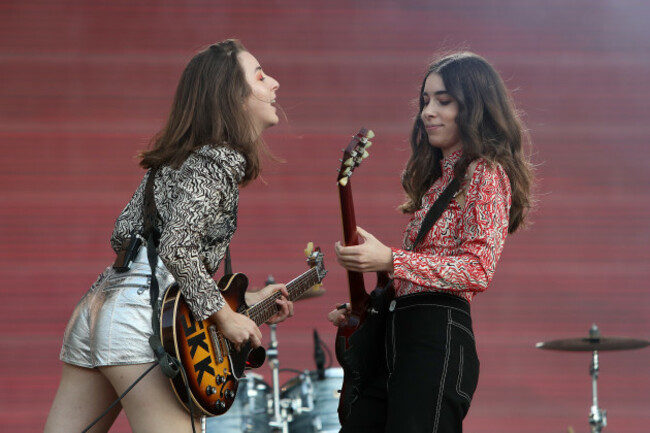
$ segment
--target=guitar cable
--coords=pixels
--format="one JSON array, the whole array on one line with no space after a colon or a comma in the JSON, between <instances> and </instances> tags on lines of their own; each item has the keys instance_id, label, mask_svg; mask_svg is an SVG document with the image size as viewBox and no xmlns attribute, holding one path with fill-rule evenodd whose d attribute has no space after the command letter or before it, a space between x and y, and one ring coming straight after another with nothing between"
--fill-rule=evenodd
<instances>
[{"instance_id":1,"label":"guitar cable","mask_svg":"<svg viewBox=\"0 0 650 433\"><path fill-rule=\"evenodd\" d=\"M161 364L161 370L166 370L162 366L163 359L159 359L158 363L153 364L142 374L101 414L80 433L86 433L115 407L135 386L140 381L157 366ZM188 406L190 410L190 417L193 433L196 433L195 425L193 421L194 417L193 404L191 400L191 396L186 372L180 363L176 358L169 356L169 359L173 360L172 362L180 367L178 371L182 374L188 397Z\"/></svg>"},{"instance_id":2,"label":"guitar cable","mask_svg":"<svg viewBox=\"0 0 650 433\"><path fill-rule=\"evenodd\" d=\"M89 425L80 433L86 433L98 422L105 416L109 413L111 409L117 405L136 384L155 368L157 364L152 364L149 368L128 387L110 406Z\"/></svg>"}]
</instances>

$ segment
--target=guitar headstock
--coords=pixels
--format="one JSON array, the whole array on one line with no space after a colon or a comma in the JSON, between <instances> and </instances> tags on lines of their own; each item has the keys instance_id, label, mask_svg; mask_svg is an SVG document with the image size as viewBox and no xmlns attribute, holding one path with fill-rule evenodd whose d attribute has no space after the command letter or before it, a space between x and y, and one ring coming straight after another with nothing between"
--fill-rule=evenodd
<instances>
[{"instance_id":1,"label":"guitar headstock","mask_svg":"<svg viewBox=\"0 0 650 433\"><path fill-rule=\"evenodd\" d=\"M307 262L309 266L316 269L318 276L318 281L321 282L327 273L327 271L324 266L324 256L322 252L319 247L314 248L313 243L309 242L306 249L304 251L307 257Z\"/></svg>"},{"instance_id":2,"label":"guitar headstock","mask_svg":"<svg viewBox=\"0 0 650 433\"><path fill-rule=\"evenodd\" d=\"M357 134L353 136L350 142L344 152L341 161L341 165L337 179L340 186L345 187L348 182L350 177L355 169L360 165L363 160L369 156L367 149L372 145L371 139L374 137L374 132L365 128L361 128Z\"/></svg>"}]
</instances>

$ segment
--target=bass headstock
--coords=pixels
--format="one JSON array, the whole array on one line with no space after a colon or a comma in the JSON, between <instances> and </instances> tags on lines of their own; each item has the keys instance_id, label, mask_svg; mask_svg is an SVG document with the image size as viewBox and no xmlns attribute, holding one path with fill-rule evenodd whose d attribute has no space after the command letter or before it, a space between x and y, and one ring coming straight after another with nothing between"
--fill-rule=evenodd
<instances>
[{"instance_id":1,"label":"bass headstock","mask_svg":"<svg viewBox=\"0 0 650 433\"><path fill-rule=\"evenodd\" d=\"M365 128L361 128L358 133L353 136L350 142L344 151L339 170L337 181L341 187L345 187L348 183L350 177L355 169L360 165L363 160L369 156L367 149L372 145L371 139L374 137L374 132Z\"/></svg>"}]
</instances>

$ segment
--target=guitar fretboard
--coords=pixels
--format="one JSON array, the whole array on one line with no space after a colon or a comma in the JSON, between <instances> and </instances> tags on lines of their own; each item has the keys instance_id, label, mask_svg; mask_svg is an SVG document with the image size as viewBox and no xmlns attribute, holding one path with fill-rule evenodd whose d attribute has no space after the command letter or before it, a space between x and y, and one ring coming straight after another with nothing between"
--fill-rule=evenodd
<instances>
[{"instance_id":1,"label":"guitar fretboard","mask_svg":"<svg viewBox=\"0 0 650 433\"><path fill-rule=\"evenodd\" d=\"M317 267L314 267L294 279L286 284L287 290L289 294L289 300L294 301L312 287L320 282L319 273ZM272 295L252 306L247 310L249 316L258 326L265 322L271 317L278 312L278 306L275 301L283 295L278 291Z\"/></svg>"}]
</instances>

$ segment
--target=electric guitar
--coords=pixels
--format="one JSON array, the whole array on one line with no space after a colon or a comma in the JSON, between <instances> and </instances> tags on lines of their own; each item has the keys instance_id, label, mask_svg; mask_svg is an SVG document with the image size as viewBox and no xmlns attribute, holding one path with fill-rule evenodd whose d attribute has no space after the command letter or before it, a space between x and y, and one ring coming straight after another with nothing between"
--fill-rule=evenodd
<instances>
[{"instance_id":1,"label":"electric guitar","mask_svg":"<svg viewBox=\"0 0 650 433\"><path fill-rule=\"evenodd\" d=\"M362 387L377 374L375 360L380 355L378 351L383 343L383 321L379 319L385 310L383 303L392 296L392 285L386 272L377 272L377 288L369 295L365 289L363 272L347 271L351 311L348 322L338 327L335 345L336 357L344 372L344 377L338 409L339 420L343 424ZM341 210L344 239L344 246L359 245L350 179L353 172L369 154L367 150L372 144L370 140L375 134L363 127L352 139L344 151L337 179Z\"/></svg>"},{"instance_id":2,"label":"electric guitar","mask_svg":"<svg viewBox=\"0 0 650 433\"><path fill-rule=\"evenodd\" d=\"M252 349L250 343L245 344L237 351L234 344L224 337L217 327L207 320L195 320L176 284L173 284L166 292L161 310L160 333L163 346L165 351L180 361L186 373L188 384L186 385L181 374L169 379L177 398L189 412L188 399L191 399L193 406L199 409L200 415L213 416L221 415L228 411L234 401L238 387L238 382L246 368L259 368L264 362L266 354L263 347ZM217 284L226 301L233 310L246 315L259 326L278 312L276 301L282 295L279 291L250 307L245 304L245 294L249 279L243 274L224 275ZM307 271L286 284L290 302L298 299L311 288L320 283L326 274L323 263L323 254L318 247L315 251L310 243L305 251L311 268Z\"/></svg>"}]
</instances>

